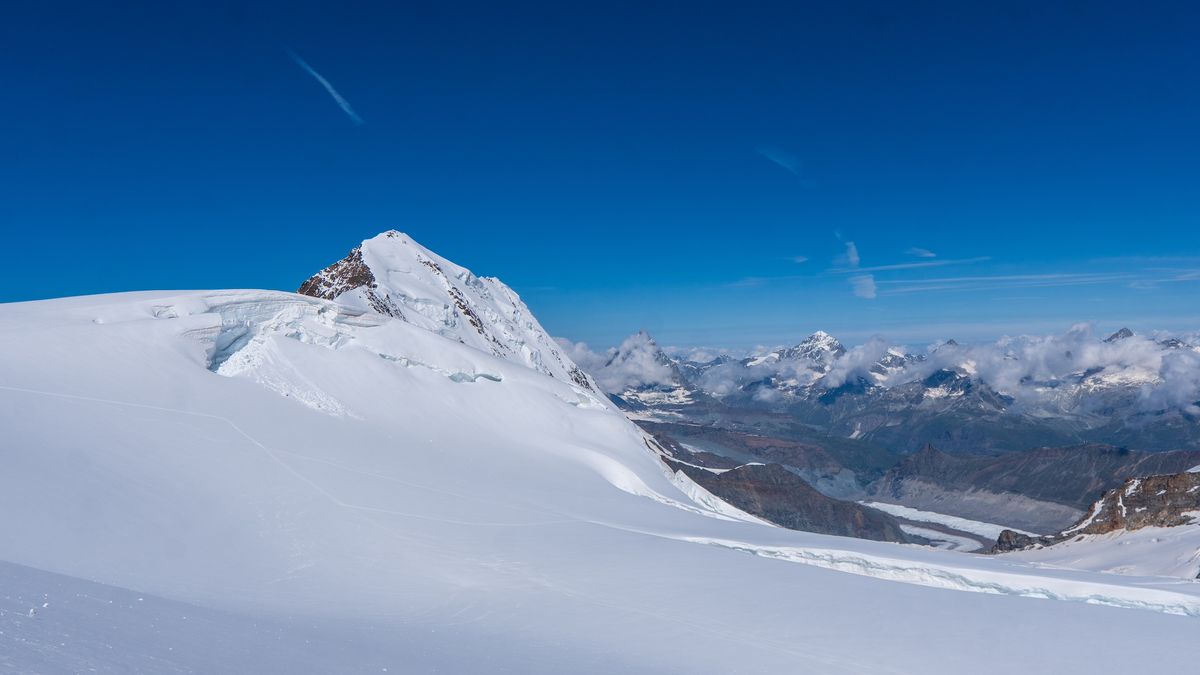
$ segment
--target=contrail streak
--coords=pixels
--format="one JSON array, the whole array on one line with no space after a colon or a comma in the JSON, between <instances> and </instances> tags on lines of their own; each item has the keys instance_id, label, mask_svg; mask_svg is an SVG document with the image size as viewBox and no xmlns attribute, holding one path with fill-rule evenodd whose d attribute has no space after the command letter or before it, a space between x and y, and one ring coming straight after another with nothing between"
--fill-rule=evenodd
<instances>
[{"instance_id":1,"label":"contrail streak","mask_svg":"<svg viewBox=\"0 0 1200 675\"><path fill-rule=\"evenodd\" d=\"M363 125L364 121L354 110L350 104L344 97L339 94L329 81L314 69L301 57L289 48L285 48L288 54L295 62L299 66L320 83L328 93L356 125Z\"/></svg>"}]
</instances>

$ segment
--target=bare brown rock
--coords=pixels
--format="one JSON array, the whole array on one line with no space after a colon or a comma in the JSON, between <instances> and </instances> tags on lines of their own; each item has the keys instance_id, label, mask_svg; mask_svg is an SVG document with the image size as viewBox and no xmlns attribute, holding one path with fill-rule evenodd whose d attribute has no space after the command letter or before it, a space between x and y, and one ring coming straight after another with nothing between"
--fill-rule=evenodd
<instances>
[{"instance_id":1,"label":"bare brown rock","mask_svg":"<svg viewBox=\"0 0 1200 675\"><path fill-rule=\"evenodd\" d=\"M403 314L399 308L386 293L382 294L377 293L378 285L373 274L364 261L360 247L356 247L346 257L315 274L303 283L298 290L299 294L331 300L346 292L362 287L367 287L367 298L374 310L381 314L403 319Z\"/></svg>"}]
</instances>

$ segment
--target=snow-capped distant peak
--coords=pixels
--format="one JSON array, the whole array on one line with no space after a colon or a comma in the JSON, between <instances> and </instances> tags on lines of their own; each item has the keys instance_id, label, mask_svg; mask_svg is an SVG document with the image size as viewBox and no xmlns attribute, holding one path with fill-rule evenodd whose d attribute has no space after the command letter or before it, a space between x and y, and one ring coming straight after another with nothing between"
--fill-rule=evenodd
<instances>
[{"instance_id":1,"label":"snow-capped distant peak","mask_svg":"<svg viewBox=\"0 0 1200 675\"><path fill-rule=\"evenodd\" d=\"M1111 343L1130 338L1134 336L1134 334L1128 327L1123 327L1115 332L1104 340L1104 342Z\"/></svg>"},{"instance_id":2,"label":"snow-capped distant peak","mask_svg":"<svg viewBox=\"0 0 1200 675\"><path fill-rule=\"evenodd\" d=\"M829 349L833 349L841 346L840 342L829 333L822 331L816 331L800 342L799 345L804 345Z\"/></svg>"},{"instance_id":3,"label":"snow-capped distant peak","mask_svg":"<svg viewBox=\"0 0 1200 675\"><path fill-rule=\"evenodd\" d=\"M822 365L827 365L834 359L843 355L846 351L843 345L831 335L823 331L817 331L793 347L779 351L779 359L807 359Z\"/></svg>"},{"instance_id":4,"label":"snow-capped distant peak","mask_svg":"<svg viewBox=\"0 0 1200 675\"><path fill-rule=\"evenodd\" d=\"M496 278L481 277L425 248L403 232L389 230L363 242L341 260L320 271L301 285L298 293L333 300L344 305L389 316L427 329L449 338L590 390L596 389L591 379L570 360L540 325L516 293Z\"/></svg>"},{"instance_id":5,"label":"snow-capped distant peak","mask_svg":"<svg viewBox=\"0 0 1200 675\"><path fill-rule=\"evenodd\" d=\"M790 347L779 348L769 352L755 355L745 361L746 366L756 366L783 361L791 361L804 360L810 361L820 369L826 368L837 358L843 355L846 351L843 345L831 335L823 331L817 331L795 345Z\"/></svg>"}]
</instances>

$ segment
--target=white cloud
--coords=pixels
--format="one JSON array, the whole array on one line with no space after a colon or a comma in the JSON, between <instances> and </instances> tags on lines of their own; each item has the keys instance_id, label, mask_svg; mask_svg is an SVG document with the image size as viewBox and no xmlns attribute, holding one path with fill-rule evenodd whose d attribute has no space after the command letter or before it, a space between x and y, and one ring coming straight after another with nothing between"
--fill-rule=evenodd
<instances>
[{"instance_id":1,"label":"white cloud","mask_svg":"<svg viewBox=\"0 0 1200 675\"><path fill-rule=\"evenodd\" d=\"M706 392L720 397L735 394L752 383L772 379L804 385L819 381L822 386L834 388L863 377L888 388L919 381L942 369L961 371L1014 399L1012 410L1046 408L1076 415L1114 404L1112 399L1093 396L1091 387L1076 388L1085 379L1123 384L1117 391L1133 409L1148 411L1173 409L1200 416L1200 347L1165 348L1153 337L1138 335L1109 343L1102 340L1111 330L1097 334L1089 324L1078 324L1060 334L1006 337L991 343L950 345L932 344L921 359L882 378L869 371L889 350L889 342L876 336L834 360L824 377L808 360L769 360L750 367L735 359L706 369L697 384ZM584 344L558 340L567 354L594 377L604 390L618 393L633 385L672 385L672 368L656 359L657 348L647 334L639 333L624 340L620 347L596 353ZM710 349L678 353L698 362L708 361L722 350ZM774 401L779 393L769 386L770 393L755 394L764 402ZM1200 335L1183 335L1192 344L1200 343ZM764 347L755 351L763 354L771 349ZM900 354L907 350L891 345Z\"/></svg>"},{"instance_id":2,"label":"white cloud","mask_svg":"<svg viewBox=\"0 0 1200 675\"><path fill-rule=\"evenodd\" d=\"M673 373L670 364L659 360L660 350L649 335L643 331L627 337L619 347L612 348L603 353L594 352L584 343L574 343L563 338L556 339L568 356L585 371L592 375L604 391L618 393L634 387L668 385L673 384Z\"/></svg>"},{"instance_id":3,"label":"white cloud","mask_svg":"<svg viewBox=\"0 0 1200 675\"><path fill-rule=\"evenodd\" d=\"M791 258L792 262L799 264L807 263L809 259L807 256L798 255Z\"/></svg>"},{"instance_id":4,"label":"white cloud","mask_svg":"<svg viewBox=\"0 0 1200 675\"><path fill-rule=\"evenodd\" d=\"M1188 348L1166 349L1151 338L1138 335L1109 343L1102 341L1089 324L1079 324L1060 335L1007 337L990 344L944 348L932 351L924 362L912 366L893 378L890 384L919 380L940 369L972 370L974 377L1000 392L1015 397L1018 406L1054 402L1076 412L1087 412L1090 399L1086 396L1078 400L1062 393L1087 376L1128 385L1138 394L1136 403L1148 411L1172 407L1188 410L1200 397L1200 352Z\"/></svg>"},{"instance_id":5,"label":"white cloud","mask_svg":"<svg viewBox=\"0 0 1200 675\"><path fill-rule=\"evenodd\" d=\"M916 257L927 258L932 258L936 257L936 253L924 248L917 247L913 247L907 250L908 254Z\"/></svg>"},{"instance_id":6,"label":"white cloud","mask_svg":"<svg viewBox=\"0 0 1200 675\"><path fill-rule=\"evenodd\" d=\"M849 280L854 293L857 297L869 299L875 299L877 296L876 282L874 276L870 274L865 274L850 277Z\"/></svg>"},{"instance_id":7,"label":"white cloud","mask_svg":"<svg viewBox=\"0 0 1200 675\"><path fill-rule=\"evenodd\" d=\"M889 345L882 337L874 337L866 343L855 347L849 350L840 358L834 361L830 370L822 380L822 384L829 388L837 388L860 377L871 379L870 368L878 362L887 352Z\"/></svg>"},{"instance_id":8,"label":"white cloud","mask_svg":"<svg viewBox=\"0 0 1200 675\"><path fill-rule=\"evenodd\" d=\"M860 256L856 244L852 241L845 243L846 250L845 259L850 268L857 268L860 263Z\"/></svg>"},{"instance_id":9,"label":"white cloud","mask_svg":"<svg viewBox=\"0 0 1200 675\"><path fill-rule=\"evenodd\" d=\"M803 162L796 155L777 147L768 146L755 149L762 156L791 173L805 186L809 186L810 182L804 175L803 168Z\"/></svg>"}]
</instances>

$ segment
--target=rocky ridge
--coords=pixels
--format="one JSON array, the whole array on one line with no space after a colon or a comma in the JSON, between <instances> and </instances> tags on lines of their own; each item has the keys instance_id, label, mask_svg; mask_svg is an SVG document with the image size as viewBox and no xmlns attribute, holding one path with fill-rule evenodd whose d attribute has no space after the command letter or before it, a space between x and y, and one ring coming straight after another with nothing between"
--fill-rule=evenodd
<instances>
[{"instance_id":1,"label":"rocky ridge","mask_svg":"<svg viewBox=\"0 0 1200 675\"><path fill-rule=\"evenodd\" d=\"M1055 535L1044 537L1031 537L1008 530L1003 531L991 552L999 553L1038 547L1052 546L1084 535L1102 535L1120 531L1135 531L1148 527L1166 528L1192 525L1200 521L1200 472L1190 472L1159 475L1127 479L1122 485L1109 491L1092 505L1086 515L1072 526Z\"/></svg>"},{"instance_id":2,"label":"rocky ridge","mask_svg":"<svg viewBox=\"0 0 1200 675\"><path fill-rule=\"evenodd\" d=\"M914 541L901 528L899 521L886 513L849 501L834 498L820 492L794 472L779 463L737 462L722 456L690 450L661 432L648 445L672 471L680 473L723 501L742 511L789 529L874 540L907 543Z\"/></svg>"}]
</instances>

